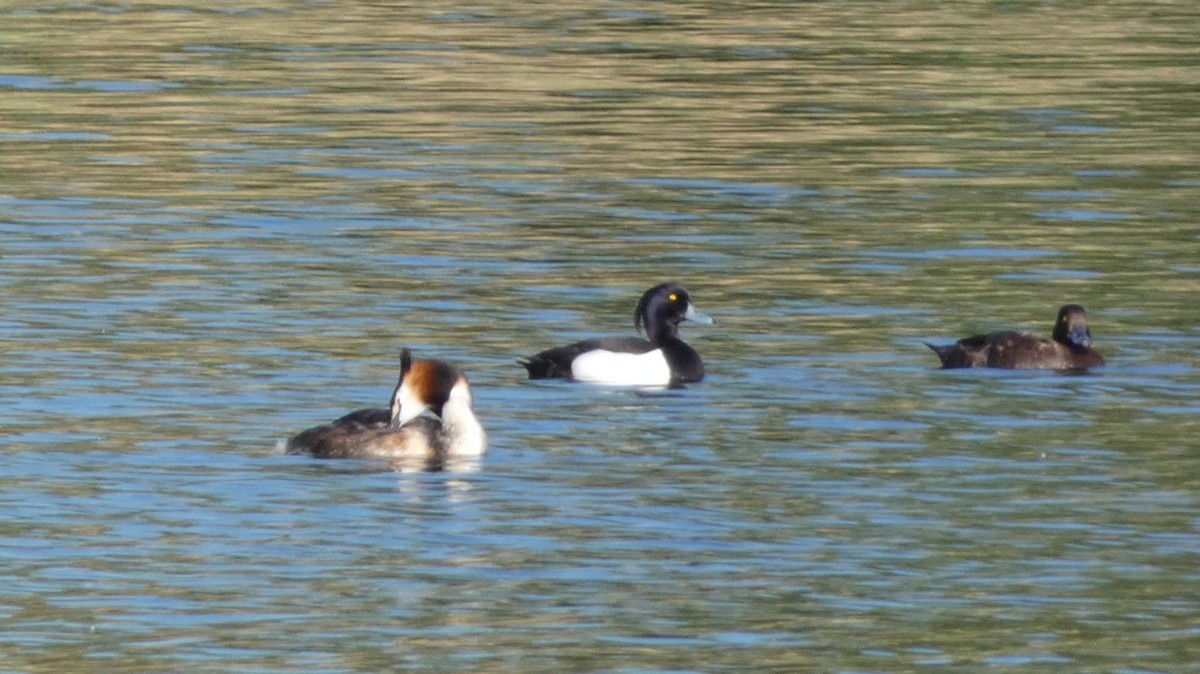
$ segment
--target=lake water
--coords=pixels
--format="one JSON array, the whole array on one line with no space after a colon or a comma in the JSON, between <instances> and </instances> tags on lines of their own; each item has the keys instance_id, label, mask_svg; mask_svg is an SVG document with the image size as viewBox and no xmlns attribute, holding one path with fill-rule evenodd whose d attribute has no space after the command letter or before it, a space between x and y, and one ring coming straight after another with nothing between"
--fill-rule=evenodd
<instances>
[{"instance_id":1,"label":"lake water","mask_svg":"<svg viewBox=\"0 0 1200 674\"><path fill-rule=\"evenodd\" d=\"M476 3L451 8L405 3L164 0L156 3L17 2L0 9L0 388L3 398L0 540L0 670L16 672L918 672L1200 672L1200 116L1200 10L1194 2ZM403 346L465 367L492 444L473 470L401 474L367 462L323 462L279 454L279 439L355 408L387 403ZM632 308L645 287L678 279L717 324L683 329L706 360L710 377L687 390L646 393L525 380L516 357L584 336L632 333ZM1059 304L1083 303L1108 367L1086 374L943 371L923 344L1011 326L1048 332Z\"/></svg>"}]
</instances>

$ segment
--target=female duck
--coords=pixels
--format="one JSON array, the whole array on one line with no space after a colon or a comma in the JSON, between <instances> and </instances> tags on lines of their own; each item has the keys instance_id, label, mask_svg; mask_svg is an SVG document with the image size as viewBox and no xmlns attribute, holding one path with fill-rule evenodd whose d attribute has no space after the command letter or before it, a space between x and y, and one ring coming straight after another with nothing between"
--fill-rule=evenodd
<instances>
[{"instance_id":1,"label":"female duck","mask_svg":"<svg viewBox=\"0 0 1200 674\"><path fill-rule=\"evenodd\" d=\"M422 461L435 466L446 460L478 458L485 450L486 436L473 411L472 393L465 375L457 368L443 361L433 360L413 361L411 351L405 348L402 353L400 378L394 390L390 409L363 409L352 412L328 424L308 429L288 439L284 448L286 454L304 454L319 458L362 458L401 461Z\"/></svg>"},{"instance_id":2,"label":"female duck","mask_svg":"<svg viewBox=\"0 0 1200 674\"><path fill-rule=\"evenodd\" d=\"M675 283L665 283L646 290L634 311L635 329L644 330L649 340L638 337L609 337L586 340L546 350L519 362L527 368L530 379L565 378L588 383L635 386L677 386L701 381L705 373L703 363L698 353L680 338L678 327L683 320L710 324L714 320L695 309L685 288Z\"/></svg>"},{"instance_id":3,"label":"female duck","mask_svg":"<svg viewBox=\"0 0 1200 674\"><path fill-rule=\"evenodd\" d=\"M1091 348L1092 338L1086 322L1086 313L1082 305L1068 304L1060 308L1051 338L1026 332L1003 331L969 337L947 346L927 345L940 357L944 369L975 367L1018 369L1081 369L1105 365L1104 357Z\"/></svg>"}]
</instances>

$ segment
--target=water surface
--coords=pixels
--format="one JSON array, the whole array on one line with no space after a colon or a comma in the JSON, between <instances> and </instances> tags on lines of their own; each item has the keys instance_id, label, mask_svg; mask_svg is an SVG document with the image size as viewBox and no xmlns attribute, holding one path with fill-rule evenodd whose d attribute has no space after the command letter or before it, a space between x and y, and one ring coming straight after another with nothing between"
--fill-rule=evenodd
<instances>
[{"instance_id":1,"label":"water surface","mask_svg":"<svg viewBox=\"0 0 1200 674\"><path fill-rule=\"evenodd\" d=\"M0 388L4 396L0 608L0 663L14 671L861 672L865 671L1172 672L1196 670L1200 532L1198 250L1197 10L1190 3L741 3L477 5L448 9L345 2L169 2L149 4L10 3L0 13L0 256ZM357 407L385 405L404 345L467 368L492 446L475 469L414 475L360 462L321 462L278 454L278 439ZM632 308L643 289L671 278L685 283L716 326L684 326L711 373L700 386L652 394L523 380L515 358L575 338L632 331ZM1064 302L1083 303L1109 367L1090 373L941 372L923 343L1008 327L1046 331Z\"/></svg>"}]
</instances>

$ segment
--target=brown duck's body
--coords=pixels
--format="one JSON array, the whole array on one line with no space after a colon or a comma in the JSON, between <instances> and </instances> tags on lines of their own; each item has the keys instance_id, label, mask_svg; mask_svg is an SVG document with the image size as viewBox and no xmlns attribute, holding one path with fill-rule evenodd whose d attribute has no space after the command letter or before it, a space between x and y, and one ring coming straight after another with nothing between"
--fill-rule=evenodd
<instances>
[{"instance_id":1,"label":"brown duck's body","mask_svg":"<svg viewBox=\"0 0 1200 674\"><path fill-rule=\"evenodd\" d=\"M1001 331L969 337L950 345L938 346L927 344L939 357L944 369L979 367L1014 369L1081 369L1103 366L1105 359L1091 347L1091 336L1086 324L1086 313L1080 305L1065 305L1060 310L1051 338L1027 332L1015 331Z\"/></svg>"},{"instance_id":2,"label":"brown duck's body","mask_svg":"<svg viewBox=\"0 0 1200 674\"><path fill-rule=\"evenodd\" d=\"M441 361L427 360L412 362L410 352L404 350L401 377L393 393L391 409L363 409L352 412L330 423L308 429L289 438L284 445L284 453L306 455L324 459L378 459L408 464L424 462L426 467L440 467L446 460L478 458L485 450L486 436L473 411L472 395L465 375L455 367Z\"/></svg>"},{"instance_id":3,"label":"brown duck's body","mask_svg":"<svg viewBox=\"0 0 1200 674\"><path fill-rule=\"evenodd\" d=\"M948 346L929 346L937 353L946 369L956 368L983 367L1013 369L1078 369L1102 366L1105 362L1103 357L1093 349L1087 348L1077 350L1043 336L1026 332L1004 331L967 338Z\"/></svg>"}]
</instances>

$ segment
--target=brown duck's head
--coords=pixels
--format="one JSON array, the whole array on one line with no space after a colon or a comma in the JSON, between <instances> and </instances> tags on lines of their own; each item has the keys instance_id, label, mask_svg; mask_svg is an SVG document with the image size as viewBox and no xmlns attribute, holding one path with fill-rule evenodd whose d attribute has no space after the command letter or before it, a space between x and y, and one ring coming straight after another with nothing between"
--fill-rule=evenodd
<instances>
[{"instance_id":1,"label":"brown duck's head","mask_svg":"<svg viewBox=\"0 0 1200 674\"><path fill-rule=\"evenodd\" d=\"M1052 335L1054 340L1074 348L1083 349L1089 348L1093 341L1086 320L1086 310L1079 304L1067 304L1060 308Z\"/></svg>"}]
</instances>

